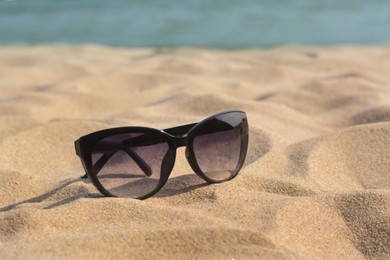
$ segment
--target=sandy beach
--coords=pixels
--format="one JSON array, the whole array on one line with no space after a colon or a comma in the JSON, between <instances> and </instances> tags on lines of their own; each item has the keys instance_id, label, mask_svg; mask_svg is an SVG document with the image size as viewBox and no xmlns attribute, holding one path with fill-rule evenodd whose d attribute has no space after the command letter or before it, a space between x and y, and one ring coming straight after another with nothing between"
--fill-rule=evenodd
<instances>
[{"instance_id":1,"label":"sandy beach","mask_svg":"<svg viewBox=\"0 0 390 260\"><path fill-rule=\"evenodd\" d=\"M0 259L156 259L253 259L264 258L287 259L343 259L390 258L390 46L283 47L269 49L230 51L202 49L138 49L112 48L94 45L66 46L0 46ZM79 179L85 173L74 149L74 140L93 131L118 126L145 126L161 128L196 122L215 113L230 109L246 110L250 128L249 150L245 164L236 179L220 184L208 185L193 173L185 158L184 149L180 148L171 178L163 189L153 197L143 201L132 199L103 197L88 180Z\"/></svg>"}]
</instances>

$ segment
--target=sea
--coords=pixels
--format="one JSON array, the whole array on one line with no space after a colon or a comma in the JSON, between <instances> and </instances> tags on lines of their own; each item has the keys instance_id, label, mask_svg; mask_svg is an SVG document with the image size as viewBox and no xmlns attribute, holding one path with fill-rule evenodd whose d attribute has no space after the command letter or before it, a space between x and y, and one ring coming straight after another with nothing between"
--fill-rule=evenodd
<instances>
[{"instance_id":1,"label":"sea","mask_svg":"<svg viewBox=\"0 0 390 260\"><path fill-rule=\"evenodd\" d=\"M320 45L353 44L369 45L390 43L390 0L0 0L0 45L21 44L78 44L91 43L115 46L140 47L201 47L235 49L242 48L272 47L282 45Z\"/></svg>"}]
</instances>

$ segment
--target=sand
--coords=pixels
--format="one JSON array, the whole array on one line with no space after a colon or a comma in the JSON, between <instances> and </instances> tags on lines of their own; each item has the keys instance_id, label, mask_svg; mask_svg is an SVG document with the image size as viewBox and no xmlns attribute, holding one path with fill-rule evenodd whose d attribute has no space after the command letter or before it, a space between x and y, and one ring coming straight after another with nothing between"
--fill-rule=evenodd
<instances>
[{"instance_id":1,"label":"sand","mask_svg":"<svg viewBox=\"0 0 390 260\"><path fill-rule=\"evenodd\" d=\"M187 49L131 49L84 45L80 46L7 46L0 49L0 259L52 258L77 259L173 258L184 259L233 259L268 258L286 259L387 258L390 254L390 46L283 47L266 50L231 51ZM231 181L215 185L207 185L192 172L185 159L184 150L180 147L171 179L163 190L153 197L143 201L131 199L102 197L89 181L80 180L84 170L74 150L73 141L82 135L101 129L118 126L137 125L161 128L196 122L210 115L228 109L241 109L247 112L250 128L250 144L246 162L238 177Z\"/></svg>"}]
</instances>

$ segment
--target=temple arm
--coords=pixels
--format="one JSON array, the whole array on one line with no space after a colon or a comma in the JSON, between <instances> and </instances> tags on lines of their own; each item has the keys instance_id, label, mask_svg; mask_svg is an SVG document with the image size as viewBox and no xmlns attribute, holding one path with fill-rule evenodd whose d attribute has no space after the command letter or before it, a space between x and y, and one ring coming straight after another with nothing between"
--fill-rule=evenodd
<instances>
[{"instance_id":1,"label":"temple arm","mask_svg":"<svg viewBox=\"0 0 390 260\"><path fill-rule=\"evenodd\" d=\"M136 146L145 146L157 144L164 142L164 140L159 136L154 135L156 134L150 134L146 133L123 141L125 145ZM209 121L210 127L205 128L201 128L197 133L197 135L201 135L214 133L222 131L230 130L234 128L233 126L225 122L216 119ZM171 128L165 129L163 131L176 137L180 137L184 135L190 131L197 123L190 124L179 126Z\"/></svg>"},{"instance_id":2,"label":"temple arm","mask_svg":"<svg viewBox=\"0 0 390 260\"><path fill-rule=\"evenodd\" d=\"M148 146L162 143L167 141L163 138L163 137L154 133L146 133L122 141L123 146L127 147L128 146L140 147L144 146ZM181 136L187 133L192 127L196 125L196 123L192 123L194 124L190 124L171 128L165 129L163 131L174 136Z\"/></svg>"},{"instance_id":3,"label":"temple arm","mask_svg":"<svg viewBox=\"0 0 390 260\"><path fill-rule=\"evenodd\" d=\"M130 148L126 142L110 142L100 141L94 148L94 152L102 152L103 156L93 165L93 171L97 174L112 157L118 150L122 150L131 158L132 158L145 174L147 176L152 176L152 170L148 164L135 152Z\"/></svg>"},{"instance_id":4,"label":"temple arm","mask_svg":"<svg viewBox=\"0 0 390 260\"><path fill-rule=\"evenodd\" d=\"M164 129L165 132L175 136L178 136L186 134L189 130L197 124L198 123L194 123L190 124L174 127L166 129Z\"/></svg>"}]
</instances>

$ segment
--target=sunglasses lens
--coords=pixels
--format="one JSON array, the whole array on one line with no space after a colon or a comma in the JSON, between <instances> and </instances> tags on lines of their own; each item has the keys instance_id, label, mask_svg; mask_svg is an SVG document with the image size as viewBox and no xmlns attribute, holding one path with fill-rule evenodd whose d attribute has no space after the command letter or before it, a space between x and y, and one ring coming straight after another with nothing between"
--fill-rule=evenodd
<instances>
[{"instance_id":1,"label":"sunglasses lens","mask_svg":"<svg viewBox=\"0 0 390 260\"><path fill-rule=\"evenodd\" d=\"M247 124L245 114L238 112L232 112L218 116L200 126L196 131L193 143L193 149L196 160L201 171L210 179L214 181L222 181L227 180L235 176L241 168L246 151L247 143L247 132L246 134Z\"/></svg>"},{"instance_id":2,"label":"sunglasses lens","mask_svg":"<svg viewBox=\"0 0 390 260\"><path fill-rule=\"evenodd\" d=\"M93 171L103 188L114 196L140 198L154 191L158 186L161 175L161 165L164 157L169 149L169 145L162 137L154 133L127 133L125 134L120 134L104 138L95 144L92 149L92 167Z\"/></svg>"}]
</instances>

